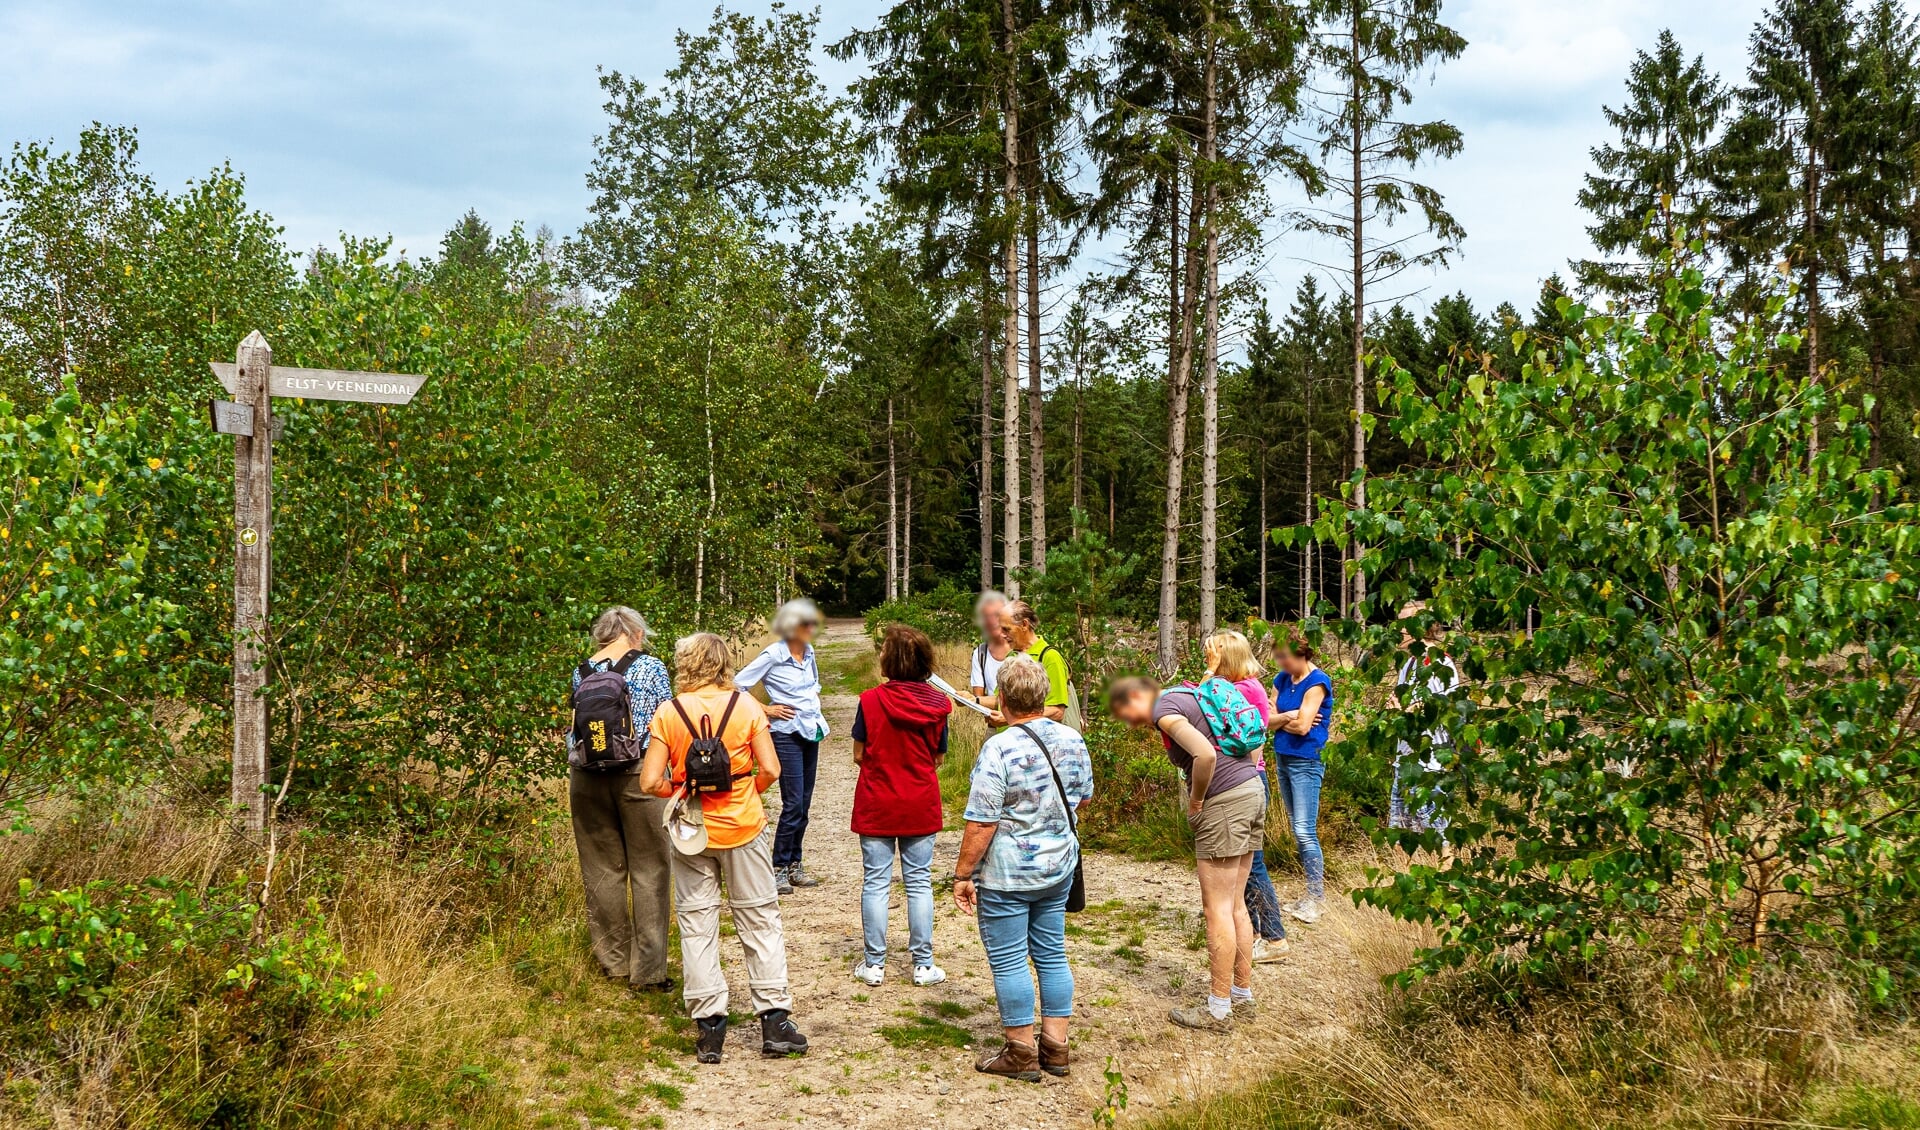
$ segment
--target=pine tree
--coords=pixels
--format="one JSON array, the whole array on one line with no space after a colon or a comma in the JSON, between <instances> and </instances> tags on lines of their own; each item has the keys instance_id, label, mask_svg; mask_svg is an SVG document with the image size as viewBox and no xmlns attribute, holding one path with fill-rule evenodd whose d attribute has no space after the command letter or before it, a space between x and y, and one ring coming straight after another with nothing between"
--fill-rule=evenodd
<instances>
[{"instance_id":1,"label":"pine tree","mask_svg":"<svg viewBox=\"0 0 1920 1130\"><path fill-rule=\"evenodd\" d=\"M1353 506L1365 508L1367 461L1365 343L1369 288L1409 268L1443 264L1465 234L1437 191L1411 179L1410 173L1422 160L1453 157L1463 145L1459 129L1443 121L1412 122L1398 116L1412 101L1411 81L1430 67L1459 56L1466 46L1464 37L1440 22L1441 0L1314 0L1312 10L1317 22L1313 51L1321 73L1318 112L1312 128L1324 162L1323 180L1345 211L1324 210L1305 216L1302 226L1346 243L1352 259L1349 280L1353 322L1351 368L1351 462L1355 479ZM1393 226L1411 214L1437 242L1427 250L1412 250L1408 236L1382 240L1378 228ZM1355 568L1351 599L1365 600L1365 577ZM1352 547L1356 562L1364 550L1357 543Z\"/></svg>"},{"instance_id":2,"label":"pine tree","mask_svg":"<svg viewBox=\"0 0 1920 1130\"><path fill-rule=\"evenodd\" d=\"M1603 110L1618 139L1590 150L1597 171L1587 174L1577 201L1596 218L1586 230L1601 253L1626 259L1578 261L1573 267L1582 285L1621 298L1647 291L1648 266L1678 224L1690 237L1701 234L1712 212L1711 160L1717 132L1731 99L1718 77L1709 73L1701 55L1689 61L1671 30L1661 31L1652 54L1640 50L1630 67L1624 105ZM1650 230L1649 216L1658 217Z\"/></svg>"}]
</instances>

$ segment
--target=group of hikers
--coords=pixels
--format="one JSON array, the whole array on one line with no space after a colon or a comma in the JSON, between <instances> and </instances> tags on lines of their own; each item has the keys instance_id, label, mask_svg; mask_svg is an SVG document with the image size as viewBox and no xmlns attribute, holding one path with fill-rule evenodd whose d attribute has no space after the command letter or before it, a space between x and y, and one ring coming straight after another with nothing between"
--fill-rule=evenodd
<instances>
[{"instance_id":1,"label":"group of hikers","mask_svg":"<svg viewBox=\"0 0 1920 1130\"><path fill-rule=\"evenodd\" d=\"M705 631L676 642L673 674L647 650L647 623L633 608L610 607L592 625L593 654L574 671L568 750L571 814L585 889L593 955L604 973L639 988L669 992L668 915L678 916L684 1004L697 1025L696 1060L721 1062L731 1001L719 957L721 899L731 910L764 1056L806 1054L809 1042L795 1025L779 899L821 881L806 869L805 849L821 744L829 732L814 641L823 618L805 598L786 602L769 622L774 641L736 670L728 641ZM1074 981L1066 950L1066 916L1086 905L1077 817L1094 793L1094 772L1065 658L1041 636L1033 607L990 590L975 605L981 632L964 691L936 680L934 644L921 630L889 625L878 640L880 683L858 696L850 734L857 771L850 825L861 844L863 948L852 977L875 988L887 978L889 907L896 868L905 892L912 984L931 987L947 979L935 961L933 856L945 819L939 777L955 701L986 714L988 732L972 768L951 892L957 908L974 918L990 966L1005 1043L975 1065L981 1072L1026 1081L1069 1074ZM1285 640L1269 681L1245 634L1220 630L1205 640L1206 677L1173 687L1142 676L1117 679L1107 690L1108 710L1129 726L1156 733L1183 779L1201 896L1211 982L1204 1001L1168 1014L1179 1027L1223 1033L1253 1013L1252 966L1287 954L1286 918L1311 924L1322 914L1326 874L1316 826L1335 687L1304 640ZM1304 896L1282 904L1266 867L1264 844L1270 797L1280 795L1306 879ZM781 805L771 830L761 794L778 782ZM1452 690L1451 663L1424 680L1436 694ZM1395 821L1435 819L1404 804L1396 780Z\"/></svg>"}]
</instances>

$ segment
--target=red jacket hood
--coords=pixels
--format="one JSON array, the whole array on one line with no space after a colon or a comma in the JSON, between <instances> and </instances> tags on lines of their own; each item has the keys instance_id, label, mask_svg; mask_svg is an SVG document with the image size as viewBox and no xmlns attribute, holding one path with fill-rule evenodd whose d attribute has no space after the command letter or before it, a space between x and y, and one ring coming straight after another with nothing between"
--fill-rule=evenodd
<instances>
[{"instance_id":1,"label":"red jacket hood","mask_svg":"<svg viewBox=\"0 0 1920 1130\"><path fill-rule=\"evenodd\" d=\"M951 713L952 705L947 696L926 682L897 680L880 684L862 695L869 700L869 709L883 710L891 721L902 726L928 726L943 720Z\"/></svg>"}]
</instances>

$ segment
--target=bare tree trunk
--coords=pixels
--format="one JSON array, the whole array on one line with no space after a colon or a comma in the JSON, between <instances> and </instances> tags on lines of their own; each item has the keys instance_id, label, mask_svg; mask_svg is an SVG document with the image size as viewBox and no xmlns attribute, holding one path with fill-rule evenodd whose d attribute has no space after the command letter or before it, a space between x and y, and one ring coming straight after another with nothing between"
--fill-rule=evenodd
<instances>
[{"instance_id":1,"label":"bare tree trunk","mask_svg":"<svg viewBox=\"0 0 1920 1130\"><path fill-rule=\"evenodd\" d=\"M1168 388L1169 414L1166 488L1158 616L1157 663L1162 674L1172 674L1178 662L1178 573L1184 487L1189 390L1192 372L1195 302L1199 284L1199 258L1192 247L1176 243L1170 265L1181 264L1171 290L1176 294L1169 336L1172 344ZM1201 194L1189 188L1185 238L1189 243L1199 222ZM1172 200L1177 218L1178 172L1174 171ZM1177 235L1181 229L1176 221L1169 225Z\"/></svg>"},{"instance_id":2,"label":"bare tree trunk","mask_svg":"<svg viewBox=\"0 0 1920 1130\"><path fill-rule=\"evenodd\" d=\"M1075 393L1073 427L1072 488L1072 511L1073 533L1076 538L1081 533L1084 505L1084 467L1083 454L1084 432L1084 345L1076 349L1074 360L1074 379Z\"/></svg>"},{"instance_id":3,"label":"bare tree trunk","mask_svg":"<svg viewBox=\"0 0 1920 1130\"><path fill-rule=\"evenodd\" d=\"M1004 180L1003 189L1005 317L1002 346L1003 412L1005 439L1003 446L1003 479L1005 492L1003 589L1011 596L1019 596L1018 570L1021 566L1021 489L1018 425L1021 416L1019 368L1019 266L1020 202L1018 136L1018 49L1013 0L1002 0L1001 8L1005 38L1006 66L1003 115Z\"/></svg>"},{"instance_id":4,"label":"bare tree trunk","mask_svg":"<svg viewBox=\"0 0 1920 1130\"><path fill-rule=\"evenodd\" d=\"M1812 138L1807 138L1807 152L1804 237L1807 247L1803 287L1808 301L1807 360L1808 383L1810 388L1819 381L1819 321L1821 306L1817 258L1813 251L1820 200L1819 168ZM1817 456L1820 448L1819 416L1814 414L1810 419L1808 450L1810 459Z\"/></svg>"},{"instance_id":5,"label":"bare tree trunk","mask_svg":"<svg viewBox=\"0 0 1920 1130\"><path fill-rule=\"evenodd\" d=\"M1260 451L1261 466L1259 472L1259 522L1258 527L1259 555L1258 610L1261 621L1269 621L1268 580L1269 567L1268 550L1268 456L1263 444Z\"/></svg>"},{"instance_id":6,"label":"bare tree trunk","mask_svg":"<svg viewBox=\"0 0 1920 1130\"><path fill-rule=\"evenodd\" d=\"M1360 83L1361 31L1361 5L1353 5L1350 43L1353 67L1351 92L1353 111L1351 146L1352 175L1353 359L1352 457L1355 476L1354 507L1363 510L1366 505L1366 438L1363 423L1366 412L1364 346L1365 319L1364 204L1364 138L1360 110L1363 94ZM1343 616L1366 596L1364 576L1357 567L1365 550L1356 540L1351 543L1355 568L1343 571ZM1351 596L1346 576L1351 572Z\"/></svg>"},{"instance_id":7,"label":"bare tree trunk","mask_svg":"<svg viewBox=\"0 0 1920 1130\"><path fill-rule=\"evenodd\" d=\"M1047 544L1046 500L1043 426L1042 353L1040 316L1041 270L1039 235L1039 172L1037 150L1033 155L1028 193L1026 226L1027 248L1027 331L1028 365L1027 424L1029 431L1029 456L1028 477L1031 506L1030 561L1035 574L1044 573Z\"/></svg>"},{"instance_id":8,"label":"bare tree trunk","mask_svg":"<svg viewBox=\"0 0 1920 1130\"><path fill-rule=\"evenodd\" d=\"M898 465L898 451L895 433L896 424L893 397L887 399L887 461L888 520L887 537L888 541L886 571L887 598L892 601L900 596L899 558L901 545Z\"/></svg>"},{"instance_id":9,"label":"bare tree trunk","mask_svg":"<svg viewBox=\"0 0 1920 1130\"><path fill-rule=\"evenodd\" d=\"M993 391L992 352L992 329L986 293L983 288L981 299L982 322L980 358L981 366L980 426L981 440L980 471L978 502L980 533L980 586L983 590L992 587L994 558L993 463L993 425L992 402Z\"/></svg>"},{"instance_id":10,"label":"bare tree trunk","mask_svg":"<svg viewBox=\"0 0 1920 1130\"><path fill-rule=\"evenodd\" d=\"M717 493L716 454L711 411L711 365L712 343L711 332L703 375L703 415L707 456L708 508L697 536L695 590L695 623L698 628L703 623L707 533L717 513Z\"/></svg>"},{"instance_id":11,"label":"bare tree trunk","mask_svg":"<svg viewBox=\"0 0 1920 1130\"><path fill-rule=\"evenodd\" d=\"M913 479L910 473L906 476L903 521L901 584L901 598L905 599L911 595L912 539L913 507Z\"/></svg>"},{"instance_id":12,"label":"bare tree trunk","mask_svg":"<svg viewBox=\"0 0 1920 1130\"><path fill-rule=\"evenodd\" d=\"M1205 351L1202 361L1202 448L1200 597L1198 630L1203 639L1218 627L1218 486L1219 464L1218 315L1218 219L1219 195L1213 164L1217 155L1216 108L1216 55L1213 6L1207 5L1207 47L1202 153L1206 166L1204 261L1205 308L1204 319Z\"/></svg>"},{"instance_id":13,"label":"bare tree trunk","mask_svg":"<svg viewBox=\"0 0 1920 1130\"><path fill-rule=\"evenodd\" d=\"M1309 614L1318 588L1314 574L1317 539L1310 531L1314 521L1313 466L1313 401L1314 381L1312 371L1309 367L1304 384L1305 416L1306 425L1303 429L1305 440L1303 506L1303 523L1309 530L1302 549L1301 582L1301 594L1296 618L1303 618Z\"/></svg>"}]
</instances>

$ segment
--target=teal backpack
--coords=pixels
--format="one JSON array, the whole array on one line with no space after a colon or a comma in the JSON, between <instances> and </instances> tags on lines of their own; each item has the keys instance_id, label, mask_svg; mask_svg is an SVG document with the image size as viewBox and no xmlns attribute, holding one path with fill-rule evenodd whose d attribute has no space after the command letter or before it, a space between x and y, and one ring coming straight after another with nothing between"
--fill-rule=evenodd
<instances>
[{"instance_id":1,"label":"teal backpack","mask_svg":"<svg viewBox=\"0 0 1920 1130\"><path fill-rule=\"evenodd\" d=\"M1171 690L1193 694L1221 753L1242 758L1251 756L1264 748L1267 741L1266 726L1255 707L1250 704L1235 686L1223 678L1212 676L1197 685L1186 684Z\"/></svg>"}]
</instances>

